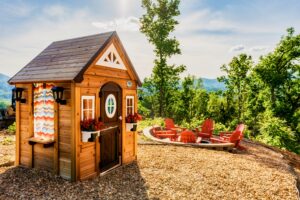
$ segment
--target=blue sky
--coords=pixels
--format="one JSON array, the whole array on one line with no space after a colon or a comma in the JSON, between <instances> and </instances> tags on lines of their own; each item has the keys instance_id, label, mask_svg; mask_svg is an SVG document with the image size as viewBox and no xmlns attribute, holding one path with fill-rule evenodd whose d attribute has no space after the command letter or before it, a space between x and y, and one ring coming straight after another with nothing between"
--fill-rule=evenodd
<instances>
[{"instance_id":1,"label":"blue sky","mask_svg":"<svg viewBox=\"0 0 300 200\"><path fill-rule=\"evenodd\" d=\"M153 47L147 41L143 34L138 31L139 24L138 20L144 12L140 0L93 0L37 1L25 1L1 0L0 5L0 72L11 76L24 66L48 45L53 41L114 30L117 31L137 71L142 79L151 74L153 63ZM180 7L181 14L178 18L179 24L174 34L181 43L182 55L174 56L169 63L182 64L187 65L187 71L184 75L190 74L200 77L214 78L221 75L220 66L230 61L232 57L241 53L248 53L257 61L259 56L272 51L288 27L294 26L298 34L300 30L300 0L295 0L182 0Z\"/></svg>"}]
</instances>

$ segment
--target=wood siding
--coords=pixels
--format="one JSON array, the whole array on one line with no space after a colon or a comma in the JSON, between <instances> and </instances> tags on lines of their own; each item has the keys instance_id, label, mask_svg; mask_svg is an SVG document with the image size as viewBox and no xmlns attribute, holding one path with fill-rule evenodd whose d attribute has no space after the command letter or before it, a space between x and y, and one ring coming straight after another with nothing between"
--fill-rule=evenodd
<instances>
[{"instance_id":1,"label":"wood siding","mask_svg":"<svg viewBox=\"0 0 300 200\"><path fill-rule=\"evenodd\" d=\"M83 75L84 79L81 83L76 83L76 89L80 89L80 96L76 96L76 101L81 102L81 96L86 95L95 96L95 119L97 119L101 116L100 109L100 102L99 93L102 86L109 82L113 82L120 86L122 90L122 160L122 164L126 164L130 163L136 159L137 147L137 132L126 132L125 120L126 114L126 95L135 96L135 112L137 112L137 81L129 64L126 60L122 52L117 40L112 40L118 51L127 69L125 70L110 68L103 66L96 66L95 64L105 51L99 54L95 60ZM100 158L100 149L98 141L93 143L89 142L85 143L81 142L81 131L79 126L75 131L78 138L77 144L79 153L78 152L76 162L78 163L77 168L77 179L83 180L94 176L99 173L99 168L98 166ZM80 119L81 115L79 107L76 112L77 123L80 123ZM131 80L133 85L129 88L126 83ZM81 103L77 103L78 107ZM107 46L111 44L110 42Z\"/></svg>"},{"instance_id":2,"label":"wood siding","mask_svg":"<svg viewBox=\"0 0 300 200\"><path fill-rule=\"evenodd\" d=\"M60 105L59 103L58 114L58 138L59 144L58 148L59 168L59 175L65 178L70 180L71 178L71 146L72 126L71 122L72 116L71 105L73 104L71 96L71 84L69 83L61 83L55 85L59 86L64 87L64 97L67 101L67 105Z\"/></svg>"},{"instance_id":3,"label":"wood siding","mask_svg":"<svg viewBox=\"0 0 300 200\"><path fill-rule=\"evenodd\" d=\"M59 120L55 123L58 128L58 136L56 142L59 141L53 146L45 147L41 144L37 143L33 145L30 145L28 139L34 136L33 123L34 123L33 116L33 88L32 84L18 84L15 86L19 87L24 88L23 96L26 100L26 103L21 103L17 102L16 123L17 123L16 140L16 165L20 165L28 167L34 166L35 168L44 169L50 171L57 172L58 170L60 176L64 177L66 179L71 179L71 117L71 106L70 84L64 83L57 83L56 86L61 86L65 88L64 97L67 101L67 105L57 105L59 109L55 111L55 118ZM54 146L58 147L55 151Z\"/></svg>"},{"instance_id":4,"label":"wood siding","mask_svg":"<svg viewBox=\"0 0 300 200\"><path fill-rule=\"evenodd\" d=\"M32 146L28 144L28 139L33 136L33 132L32 125L29 123L33 123L32 102L32 85L30 84L19 84L15 86L17 87L24 88L23 97L24 98L26 99L26 103L23 103L17 102L16 122L17 126L16 137L16 165L20 165L28 167L32 167Z\"/></svg>"}]
</instances>

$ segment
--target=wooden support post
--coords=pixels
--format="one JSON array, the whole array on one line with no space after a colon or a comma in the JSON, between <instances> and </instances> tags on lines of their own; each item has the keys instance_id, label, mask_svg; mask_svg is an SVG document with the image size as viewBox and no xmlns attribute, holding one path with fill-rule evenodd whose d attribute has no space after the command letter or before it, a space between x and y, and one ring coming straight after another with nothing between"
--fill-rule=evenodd
<instances>
[{"instance_id":1,"label":"wooden support post","mask_svg":"<svg viewBox=\"0 0 300 200\"><path fill-rule=\"evenodd\" d=\"M59 117L59 104L55 102L54 105L54 142L55 140L54 147L54 155L53 159L54 161L53 172L58 175L59 173L59 121L58 123Z\"/></svg>"},{"instance_id":2,"label":"wooden support post","mask_svg":"<svg viewBox=\"0 0 300 200\"><path fill-rule=\"evenodd\" d=\"M79 180L79 162L80 150L79 148L80 132L80 89L78 86L77 88L75 83L71 83L71 117L72 115L71 122L71 150L71 180L74 181Z\"/></svg>"},{"instance_id":3,"label":"wooden support post","mask_svg":"<svg viewBox=\"0 0 300 200\"><path fill-rule=\"evenodd\" d=\"M136 160L137 158L137 139L138 141L137 135L137 131L135 131L134 134L134 156ZM138 98L137 91L136 89L134 97L135 99L135 103L134 107L135 105L134 112L137 113L138 111Z\"/></svg>"},{"instance_id":4,"label":"wooden support post","mask_svg":"<svg viewBox=\"0 0 300 200\"><path fill-rule=\"evenodd\" d=\"M100 137L98 136L96 137L95 154L95 168L97 169L95 169L97 173L97 176L100 172L100 165L99 167L100 159Z\"/></svg>"},{"instance_id":5,"label":"wooden support post","mask_svg":"<svg viewBox=\"0 0 300 200\"><path fill-rule=\"evenodd\" d=\"M18 101L16 101L16 145L15 160L15 164L16 166L20 164L20 102Z\"/></svg>"},{"instance_id":6,"label":"wooden support post","mask_svg":"<svg viewBox=\"0 0 300 200\"><path fill-rule=\"evenodd\" d=\"M28 93L27 97L29 113L29 120L28 129L29 135L28 133L29 138L32 138L34 135L34 125L33 106L33 97L34 99L33 90L33 85L30 85L28 89ZM32 169L34 166L34 145L30 145L31 150L31 154L29 156L29 165Z\"/></svg>"}]
</instances>

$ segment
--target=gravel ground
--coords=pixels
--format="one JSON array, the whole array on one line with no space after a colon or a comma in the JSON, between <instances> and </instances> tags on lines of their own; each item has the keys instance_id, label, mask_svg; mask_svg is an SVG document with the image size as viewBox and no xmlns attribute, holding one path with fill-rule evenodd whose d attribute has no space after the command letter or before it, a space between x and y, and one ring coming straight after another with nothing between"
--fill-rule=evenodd
<instances>
[{"instance_id":1,"label":"gravel ground","mask_svg":"<svg viewBox=\"0 0 300 200\"><path fill-rule=\"evenodd\" d=\"M7 131L0 131L0 167L4 165L9 165L13 164L15 157L15 137L14 135L10 135L5 132Z\"/></svg>"},{"instance_id":2,"label":"gravel ground","mask_svg":"<svg viewBox=\"0 0 300 200\"><path fill-rule=\"evenodd\" d=\"M218 151L187 147L183 147L159 145L139 145L137 162L117 169L107 175L83 182L71 183L48 172L35 169L27 169L19 167L0 167L0 199L273 199L286 199L290 200L297 199L297 192L295 174L299 173L299 168L295 169L294 173L291 172L291 168L283 153L254 143L248 143L243 144L248 150L244 152L238 152L235 154L223 151ZM294 159L300 158L296 155Z\"/></svg>"}]
</instances>

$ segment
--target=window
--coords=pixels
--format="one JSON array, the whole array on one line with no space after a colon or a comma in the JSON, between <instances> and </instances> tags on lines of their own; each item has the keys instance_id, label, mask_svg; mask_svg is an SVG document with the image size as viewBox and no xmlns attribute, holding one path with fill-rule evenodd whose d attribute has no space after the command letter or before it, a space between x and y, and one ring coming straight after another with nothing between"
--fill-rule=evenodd
<instances>
[{"instance_id":1,"label":"window","mask_svg":"<svg viewBox=\"0 0 300 200\"><path fill-rule=\"evenodd\" d=\"M134 114L134 96L126 96L126 116L130 114Z\"/></svg>"},{"instance_id":2,"label":"window","mask_svg":"<svg viewBox=\"0 0 300 200\"><path fill-rule=\"evenodd\" d=\"M114 95L113 94L109 94L106 99L105 106L105 108L106 114L108 118L113 118L116 112L117 107L116 103L116 99Z\"/></svg>"},{"instance_id":3,"label":"window","mask_svg":"<svg viewBox=\"0 0 300 200\"><path fill-rule=\"evenodd\" d=\"M81 101L81 120L94 119L95 117L95 96L82 96Z\"/></svg>"}]
</instances>

